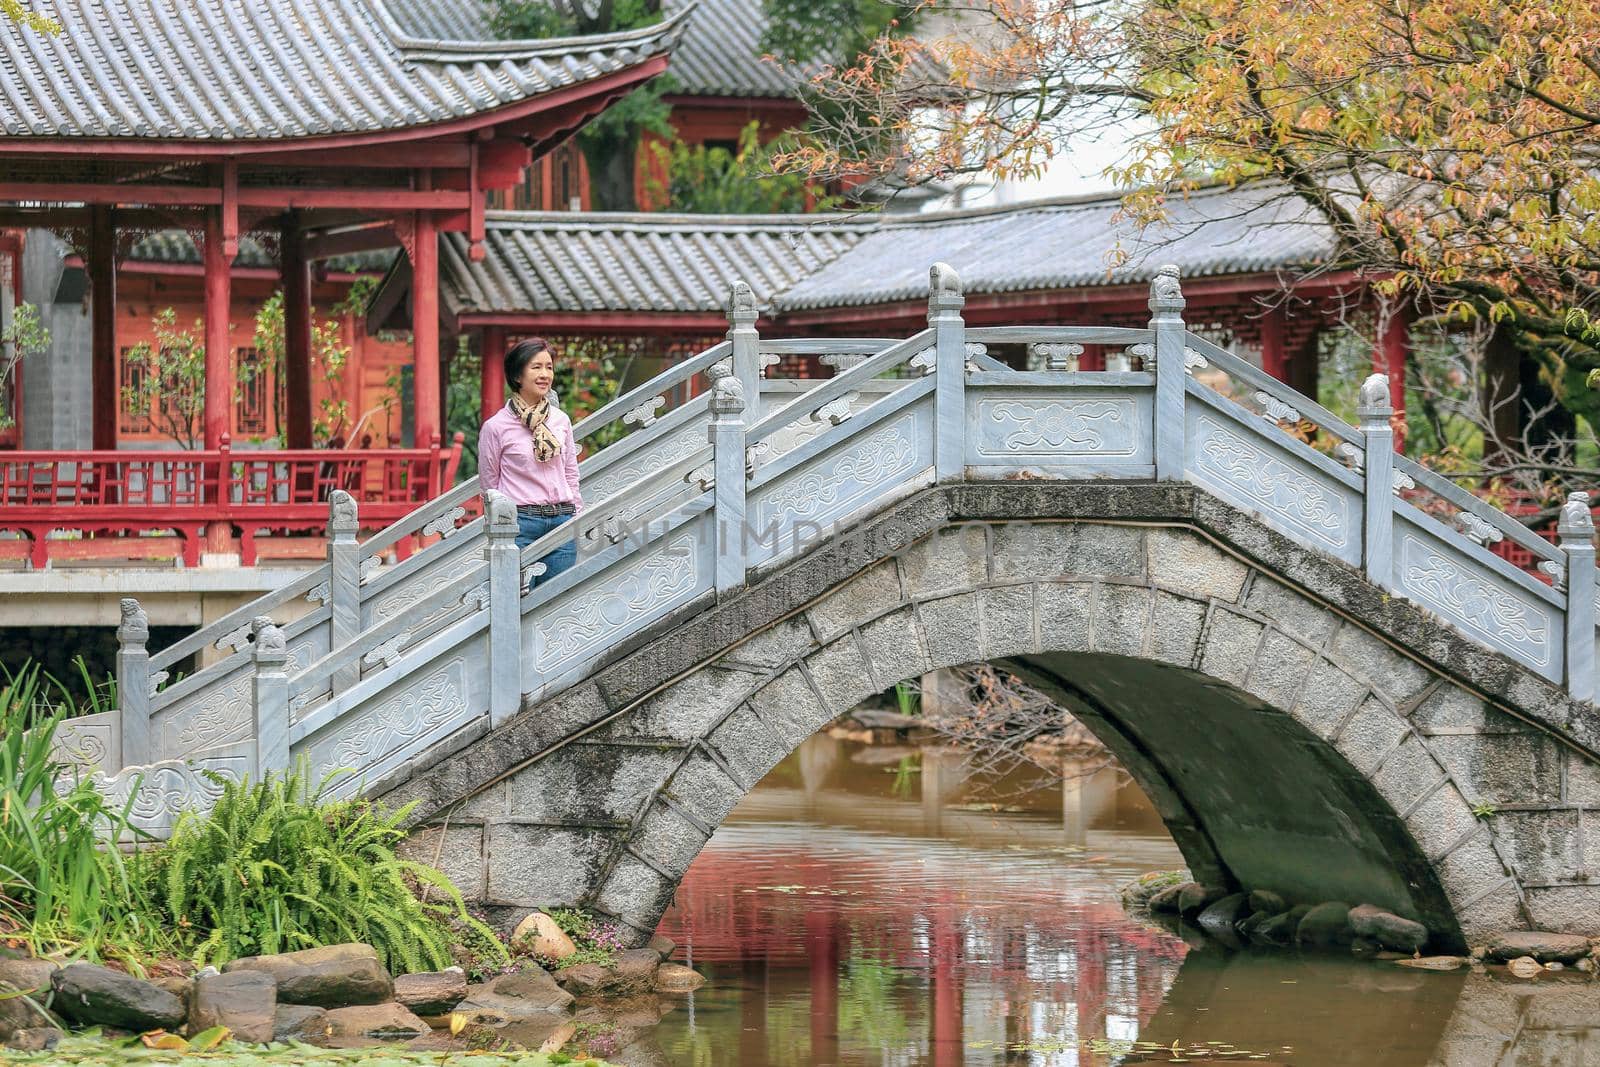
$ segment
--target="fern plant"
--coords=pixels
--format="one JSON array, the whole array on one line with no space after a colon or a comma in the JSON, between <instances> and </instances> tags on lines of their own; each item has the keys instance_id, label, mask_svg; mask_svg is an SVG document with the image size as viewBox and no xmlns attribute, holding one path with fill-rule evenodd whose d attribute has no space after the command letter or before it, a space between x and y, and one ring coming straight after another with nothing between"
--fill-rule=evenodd
<instances>
[{"instance_id":1,"label":"fern plant","mask_svg":"<svg viewBox=\"0 0 1600 1067\"><path fill-rule=\"evenodd\" d=\"M362 800L331 800L329 790L336 773L313 785L303 761L294 771L243 784L218 779L222 793L209 813L182 815L167 844L152 853L143 869L152 883L152 896L186 953L199 964L345 942L371 944L393 974L438 969L450 965L451 923L469 927L504 953L504 948L482 923L467 914L460 894L441 872L397 855L405 810L389 812Z\"/></svg>"}]
</instances>

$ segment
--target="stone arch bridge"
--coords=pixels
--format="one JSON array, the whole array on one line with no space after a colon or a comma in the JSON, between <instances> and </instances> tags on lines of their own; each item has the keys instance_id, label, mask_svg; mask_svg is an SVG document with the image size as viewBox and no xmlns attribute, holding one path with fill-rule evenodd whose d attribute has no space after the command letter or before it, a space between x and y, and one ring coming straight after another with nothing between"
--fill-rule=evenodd
<instances>
[{"instance_id":1,"label":"stone arch bridge","mask_svg":"<svg viewBox=\"0 0 1600 1067\"><path fill-rule=\"evenodd\" d=\"M208 803L207 769L239 777L307 760L315 770L354 767L341 788L412 806L414 855L442 866L470 897L495 910L578 904L615 917L640 940L648 936L693 857L740 797L810 733L872 694L932 669L980 661L1003 663L1051 691L1109 746L1155 802L1198 878L1303 900L1367 901L1424 921L1448 947L1517 927L1600 934L1600 896L1589 861L1600 789L1600 728L1593 705L1596 595L1592 520L1582 493L1571 499L1555 546L1392 450L1386 380L1365 383L1358 429L1185 328L1175 270L1152 281L1150 323L1136 328L965 328L955 272L934 267L928 330L904 341L759 339L747 290L734 288L728 339L580 422L580 437L620 420L634 430L583 463L588 509L573 523L519 554L510 504L469 482L359 545L352 503L333 501L328 565L152 658L137 604L125 601L119 711L72 721L62 747L159 835L180 805ZM765 368L794 352L826 354L839 373L818 383L767 379ZM555 542L575 535L583 551L575 569L530 591L526 581ZM223 658L172 685L161 677L183 657L213 646ZM427 546L395 565L381 554L411 536ZM1531 572L1490 550L1503 541L1533 556ZM676 387L699 381L703 391L663 412Z\"/></svg>"}]
</instances>

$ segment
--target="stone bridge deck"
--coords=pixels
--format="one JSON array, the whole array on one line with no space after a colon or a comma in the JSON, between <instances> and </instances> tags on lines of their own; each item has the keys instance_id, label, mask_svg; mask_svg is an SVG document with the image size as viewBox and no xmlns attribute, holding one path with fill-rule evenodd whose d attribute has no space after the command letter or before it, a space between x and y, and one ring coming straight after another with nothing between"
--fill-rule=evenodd
<instances>
[{"instance_id":1,"label":"stone bridge deck","mask_svg":"<svg viewBox=\"0 0 1600 1067\"><path fill-rule=\"evenodd\" d=\"M361 545L351 500L333 501L328 564L151 658L138 603L124 602L120 711L73 721L62 746L158 835L182 804L205 805L215 788L201 769L239 778L307 760L314 772L352 767L340 788L417 804L415 848L445 865L474 899L507 909L582 903L647 934L694 854L742 793L819 725L887 686L936 667L999 660L1049 688L1117 753L1157 804L1199 876L1300 899L1359 898L1426 921L1444 944L1519 925L1598 933L1583 819L1594 792L1595 547L1585 494L1564 509L1559 548L1393 451L1385 379L1365 383L1358 429L1184 328L1175 271L1154 279L1148 328L964 328L955 273L933 268L928 330L904 341L759 339L748 290L734 289L729 338L580 422L580 438L620 421L634 430L584 461L585 514L519 554L511 502L489 491L480 518L466 517L478 485L467 482ZM841 373L820 383L767 380L764 369L792 352L826 353ZM529 592L539 557L576 536L578 566ZM229 654L193 676L164 685L164 669L207 645ZM395 568L378 569L379 552L414 533L439 540ZM1532 553L1542 578L1512 567L1485 546L1503 537ZM710 387L668 411L665 397L698 379ZM1106 351L1108 371L1077 369L1087 346ZM995 354L1024 354L1033 370L1014 370Z\"/></svg>"}]
</instances>

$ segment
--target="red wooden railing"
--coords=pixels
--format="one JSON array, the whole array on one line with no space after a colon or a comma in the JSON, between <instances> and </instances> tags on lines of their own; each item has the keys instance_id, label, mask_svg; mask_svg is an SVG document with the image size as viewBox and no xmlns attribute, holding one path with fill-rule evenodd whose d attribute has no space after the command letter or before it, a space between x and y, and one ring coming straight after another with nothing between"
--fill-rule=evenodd
<instances>
[{"instance_id":1,"label":"red wooden railing","mask_svg":"<svg viewBox=\"0 0 1600 1067\"><path fill-rule=\"evenodd\" d=\"M358 499L363 525L378 528L396 520L453 484L464 438L458 433L447 450L435 439L429 448L235 451L227 443L211 451L0 451L0 533L22 534L22 538L0 539L0 558L27 558L35 569L47 567L51 559L124 559L181 557L187 566L198 565L202 533L209 524L227 523L239 539L243 565L256 563L258 535L319 533L327 524L329 493L344 488ZM76 536L51 537L60 530Z\"/></svg>"}]
</instances>

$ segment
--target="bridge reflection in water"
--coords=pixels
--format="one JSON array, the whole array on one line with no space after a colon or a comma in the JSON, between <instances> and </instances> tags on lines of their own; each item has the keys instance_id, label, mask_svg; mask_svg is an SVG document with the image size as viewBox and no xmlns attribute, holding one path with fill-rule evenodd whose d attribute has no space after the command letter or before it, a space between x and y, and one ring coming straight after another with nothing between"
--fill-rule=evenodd
<instances>
[{"instance_id":1,"label":"bridge reflection in water","mask_svg":"<svg viewBox=\"0 0 1600 1067\"><path fill-rule=\"evenodd\" d=\"M1060 783L1020 774L1003 782L968 780L961 754L947 750L883 750L816 735L780 766L738 807L692 867L661 926L712 982L673 1012L624 1060L689 1065L1098 1065L1173 1062L1171 1047L1209 1046L1213 1054L1188 1061L1413 1067L1433 1064L1580 1063L1585 1042L1600 1044L1600 1003L1587 984L1510 985L1477 975L1425 973L1344 959L1228 953L1130 919L1117 903L1117 888L1138 873L1183 862L1148 802L1119 770L1103 770Z\"/></svg>"}]
</instances>

